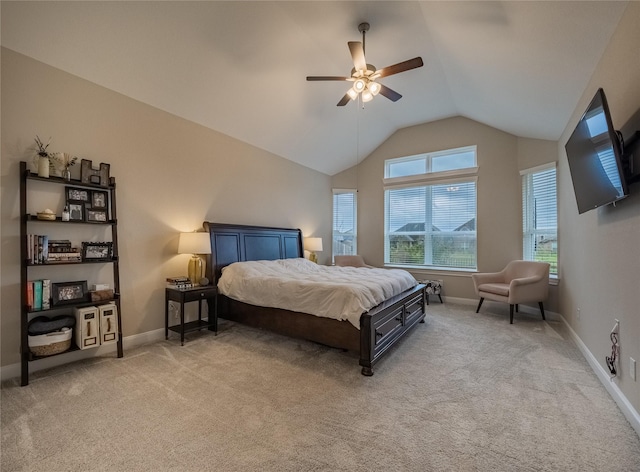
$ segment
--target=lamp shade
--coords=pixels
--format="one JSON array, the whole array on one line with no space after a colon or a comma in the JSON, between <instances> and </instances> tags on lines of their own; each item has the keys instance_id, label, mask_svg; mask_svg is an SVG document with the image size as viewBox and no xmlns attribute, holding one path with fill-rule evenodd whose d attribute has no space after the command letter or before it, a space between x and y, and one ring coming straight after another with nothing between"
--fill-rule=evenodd
<instances>
[{"instance_id":1,"label":"lamp shade","mask_svg":"<svg viewBox=\"0 0 640 472\"><path fill-rule=\"evenodd\" d=\"M180 233L178 248L178 254L210 254L211 252L210 234L207 232L192 232L190 233Z\"/></svg>"},{"instance_id":2,"label":"lamp shade","mask_svg":"<svg viewBox=\"0 0 640 472\"><path fill-rule=\"evenodd\" d=\"M311 252L322 252L323 249L322 238L318 237L307 237L309 238L305 238L305 249L306 249Z\"/></svg>"}]
</instances>

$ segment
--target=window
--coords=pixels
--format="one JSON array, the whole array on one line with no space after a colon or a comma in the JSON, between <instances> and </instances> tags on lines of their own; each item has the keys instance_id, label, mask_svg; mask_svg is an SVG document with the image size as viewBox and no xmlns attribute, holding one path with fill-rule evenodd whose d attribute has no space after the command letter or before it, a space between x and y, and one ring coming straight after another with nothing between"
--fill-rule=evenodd
<instances>
[{"instance_id":1,"label":"window","mask_svg":"<svg viewBox=\"0 0 640 472\"><path fill-rule=\"evenodd\" d=\"M419 266L434 268L475 269L477 257L476 230L476 146L388 160L385 163L385 263L394 265Z\"/></svg>"},{"instance_id":2,"label":"window","mask_svg":"<svg viewBox=\"0 0 640 472\"><path fill-rule=\"evenodd\" d=\"M551 276L557 276L557 209L556 172L555 163L551 166L544 166L522 172L523 206L523 260L550 262L550 272Z\"/></svg>"},{"instance_id":3,"label":"window","mask_svg":"<svg viewBox=\"0 0 640 472\"><path fill-rule=\"evenodd\" d=\"M333 220L332 243L332 256L339 255L357 255L357 191L352 189L346 190L333 189Z\"/></svg>"}]
</instances>

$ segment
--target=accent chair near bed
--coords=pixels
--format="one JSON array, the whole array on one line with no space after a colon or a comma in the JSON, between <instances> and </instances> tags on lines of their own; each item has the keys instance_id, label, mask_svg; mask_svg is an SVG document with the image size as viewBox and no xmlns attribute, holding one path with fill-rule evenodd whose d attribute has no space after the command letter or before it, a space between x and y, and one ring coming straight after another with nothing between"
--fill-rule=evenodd
<instances>
[{"instance_id":1,"label":"accent chair near bed","mask_svg":"<svg viewBox=\"0 0 640 472\"><path fill-rule=\"evenodd\" d=\"M508 303L510 307L510 324L513 324L514 308L518 312L518 304L532 302L538 302L543 321L545 317L543 303L548 298L549 273L550 263L516 260L509 263L502 271L494 273L482 273L472 274L475 290L480 299L476 312L477 314L485 298L496 301Z\"/></svg>"}]
</instances>

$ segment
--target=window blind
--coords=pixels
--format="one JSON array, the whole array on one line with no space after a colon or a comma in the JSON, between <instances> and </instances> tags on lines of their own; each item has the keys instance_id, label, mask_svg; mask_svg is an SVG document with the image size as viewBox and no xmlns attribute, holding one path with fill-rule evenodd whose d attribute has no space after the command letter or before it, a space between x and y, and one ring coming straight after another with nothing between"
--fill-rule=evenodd
<instances>
[{"instance_id":1,"label":"window blind","mask_svg":"<svg viewBox=\"0 0 640 472\"><path fill-rule=\"evenodd\" d=\"M555 167L535 172L523 172L523 260L550 262L550 274L557 275L557 204L556 169Z\"/></svg>"},{"instance_id":2,"label":"window blind","mask_svg":"<svg viewBox=\"0 0 640 472\"><path fill-rule=\"evenodd\" d=\"M333 199L333 218L332 255L353 255L357 254L357 194L356 190L334 190Z\"/></svg>"},{"instance_id":3,"label":"window blind","mask_svg":"<svg viewBox=\"0 0 640 472\"><path fill-rule=\"evenodd\" d=\"M453 183L426 185L385 190L385 262L391 264L472 269L476 267L476 179L472 181L457 181Z\"/></svg>"}]
</instances>

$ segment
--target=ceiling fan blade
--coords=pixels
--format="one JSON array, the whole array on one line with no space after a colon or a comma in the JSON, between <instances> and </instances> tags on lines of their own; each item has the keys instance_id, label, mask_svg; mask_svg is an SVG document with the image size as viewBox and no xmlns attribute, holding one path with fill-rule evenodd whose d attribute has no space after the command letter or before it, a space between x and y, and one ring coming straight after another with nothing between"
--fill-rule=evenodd
<instances>
[{"instance_id":1,"label":"ceiling fan blade","mask_svg":"<svg viewBox=\"0 0 640 472\"><path fill-rule=\"evenodd\" d=\"M348 42L349 49L352 57L355 69L357 71L367 70L367 68L363 46L361 42Z\"/></svg>"},{"instance_id":2,"label":"ceiling fan blade","mask_svg":"<svg viewBox=\"0 0 640 472\"><path fill-rule=\"evenodd\" d=\"M375 78L388 76L409 70L421 67L424 65L421 57L417 57L412 59L402 62L377 70L375 74Z\"/></svg>"},{"instance_id":3,"label":"ceiling fan blade","mask_svg":"<svg viewBox=\"0 0 640 472\"><path fill-rule=\"evenodd\" d=\"M381 88L379 93L394 102L398 101L402 96L402 95L389 88L382 84L379 84Z\"/></svg>"},{"instance_id":4,"label":"ceiling fan blade","mask_svg":"<svg viewBox=\"0 0 640 472\"><path fill-rule=\"evenodd\" d=\"M307 76L306 80L309 81L346 81L351 79L351 78L340 76Z\"/></svg>"},{"instance_id":5,"label":"ceiling fan blade","mask_svg":"<svg viewBox=\"0 0 640 472\"><path fill-rule=\"evenodd\" d=\"M345 94L341 100L337 103L337 106L344 106L351 101L351 97L347 94Z\"/></svg>"}]
</instances>

